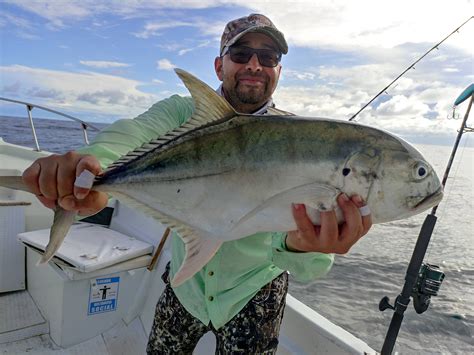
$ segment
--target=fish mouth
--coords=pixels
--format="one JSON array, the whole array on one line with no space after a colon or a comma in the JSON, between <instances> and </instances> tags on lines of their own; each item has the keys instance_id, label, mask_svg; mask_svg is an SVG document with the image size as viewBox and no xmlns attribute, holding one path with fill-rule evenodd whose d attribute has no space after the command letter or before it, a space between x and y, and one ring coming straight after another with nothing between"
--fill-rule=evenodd
<instances>
[{"instance_id":1,"label":"fish mouth","mask_svg":"<svg viewBox=\"0 0 474 355\"><path fill-rule=\"evenodd\" d=\"M443 192L443 188L440 186L436 191L417 202L412 208L413 210L426 209L430 207L432 207L439 204L439 203L442 199L444 194Z\"/></svg>"}]
</instances>

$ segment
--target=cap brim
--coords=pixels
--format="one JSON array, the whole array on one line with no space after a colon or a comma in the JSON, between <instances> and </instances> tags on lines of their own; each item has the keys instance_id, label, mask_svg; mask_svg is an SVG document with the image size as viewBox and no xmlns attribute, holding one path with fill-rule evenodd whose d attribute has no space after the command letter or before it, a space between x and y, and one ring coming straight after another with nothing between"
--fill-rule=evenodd
<instances>
[{"instance_id":1,"label":"cap brim","mask_svg":"<svg viewBox=\"0 0 474 355\"><path fill-rule=\"evenodd\" d=\"M261 33L265 34L271 38L277 45L280 51L284 54L288 54L288 46L282 34L273 28L266 26L262 26L260 27L255 27L244 30L233 38L226 44L224 48L229 47L236 43L240 38L249 33Z\"/></svg>"}]
</instances>

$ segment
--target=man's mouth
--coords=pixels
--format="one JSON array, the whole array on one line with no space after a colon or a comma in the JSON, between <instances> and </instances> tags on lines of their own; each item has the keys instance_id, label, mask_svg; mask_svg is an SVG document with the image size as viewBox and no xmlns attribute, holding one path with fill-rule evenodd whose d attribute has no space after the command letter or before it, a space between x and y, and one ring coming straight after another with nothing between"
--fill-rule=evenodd
<instances>
[{"instance_id":1,"label":"man's mouth","mask_svg":"<svg viewBox=\"0 0 474 355\"><path fill-rule=\"evenodd\" d=\"M239 81L241 84L253 86L260 86L264 85L264 82L261 80L256 79L252 78L241 78L243 79L239 79Z\"/></svg>"},{"instance_id":2,"label":"man's mouth","mask_svg":"<svg viewBox=\"0 0 474 355\"><path fill-rule=\"evenodd\" d=\"M261 86L265 85L265 78L258 76L252 76L244 75L237 78L238 83L245 85L254 86Z\"/></svg>"}]
</instances>

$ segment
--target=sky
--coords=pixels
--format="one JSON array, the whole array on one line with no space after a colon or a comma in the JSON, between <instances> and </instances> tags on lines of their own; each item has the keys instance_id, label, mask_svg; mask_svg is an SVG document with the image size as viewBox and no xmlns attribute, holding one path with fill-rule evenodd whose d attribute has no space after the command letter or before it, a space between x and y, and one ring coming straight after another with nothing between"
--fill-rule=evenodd
<instances>
[{"instance_id":1,"label":"sky","mask_svg":"<svg viewBox=\"0 0 474 355\"><path fill-rule=\"evenodd\" d=\"M224 26L230 20L253 13L262 13L268 16L285 35L290 51L282 60L283 68L278 87L273 97L277 107L299 115L347 120L412 63L474 14L474 2L470 0L411 0L385 1L381 0L255 1L196 0L154 1L127 0L119 1L95 0L0 0L0 96L46 106L91 122L112 122L118 119L132 118L145 111L154 103L173 94L190 95L172 69L180 68L190 72L214 88L219 85L213 66ZM474 81L474 18L420 62L394 85L357 116L357 122L387 130L414 143L452 144L468 105L467 100L453 112L453 103L460 93ZM0 102L0 115L26 116L25 107ZM33 116L54 118L48 113L33 110ZM474 139L466 137L470 146Z\"/></svg>"}]
</instances>

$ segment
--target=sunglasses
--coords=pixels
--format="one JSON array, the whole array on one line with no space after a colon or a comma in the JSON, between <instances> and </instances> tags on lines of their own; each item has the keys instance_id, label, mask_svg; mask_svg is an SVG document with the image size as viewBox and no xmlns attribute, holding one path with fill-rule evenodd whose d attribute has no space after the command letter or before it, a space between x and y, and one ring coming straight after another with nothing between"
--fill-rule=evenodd
<instances>
[{"instance_id":1,"label":"sunglasses","mask_svg":"<svg viewBox=\"0 0 474 355\"><path fill-rule=\"evenodd\" d=\"M282 53L278 51L270 49L255 49L250 47L244 46L232 46L227 49L229 50L224 51L223 55L227 54L227 51L230 54L230 58L234 63L243 64L248 63L252 56L256 53L259 62L262 66L269 67L276 67L280 61L282 56Z\"/></svg>"}]
</instances>

